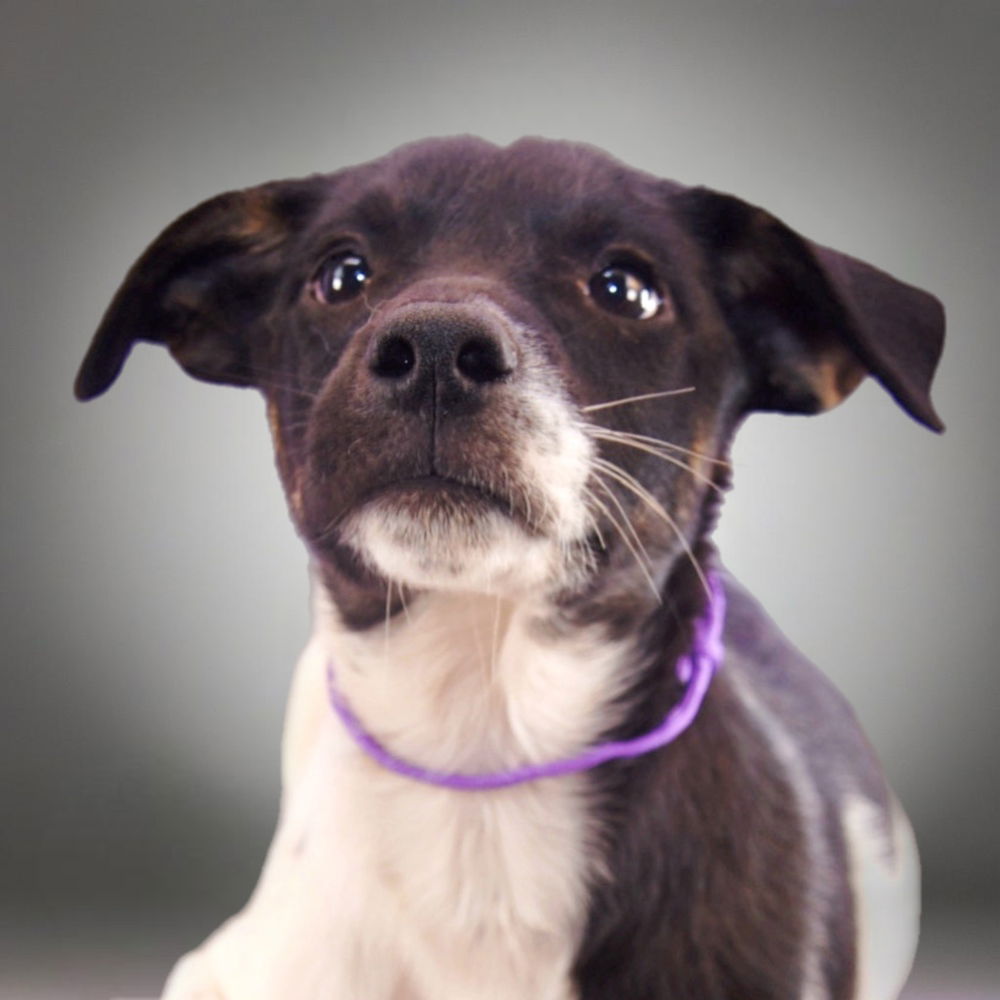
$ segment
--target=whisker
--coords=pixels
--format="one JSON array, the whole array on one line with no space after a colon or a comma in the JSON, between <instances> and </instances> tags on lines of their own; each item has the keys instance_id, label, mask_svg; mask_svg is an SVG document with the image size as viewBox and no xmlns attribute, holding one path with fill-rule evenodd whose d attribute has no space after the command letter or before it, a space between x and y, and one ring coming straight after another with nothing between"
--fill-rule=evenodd
<instances>
[{"instance_id":1,"label":"whisker","mask_svg":"<svg viewBox=\"0 0 1000 1000\"><path fill-rule=\"evenodd\" d=\"M662 518L672 528L692 565L707 595L711 596L711 590L704 572L698 562L688 541L676 522L657 499L631 475L613 463L601 458L595 458L594 463L613 479L629 490L645 503L647 507Z\"/></svg>"},{"instance_id":2,"label":"whisker","mask_svg":"<svg viewBox=\"0 0 1000 1000\"><path fill-rule=\"evenodd\" d=\"M473 621L470 625L471 636L475 650L475 657L474 661L477 666L481 665L482 669L486 672L487 679L492 680L492 664L490 659L486 654L479 621Z\"/></svg>"},{"instance_id":3,"label":"whisker","mask_svg":"<svg viewBox=\"0 0 1000 1000\"><path fill-rule=\"evenodd\" d=\"M646 566L652 568L652 561L626 510L620 500L598 474L594 477L596 483L610 499L621 516L621 522L627 529Z\"/></svg>"},{"instance_id":4,"label":"whisker","mask_svg":"<svg viewBox=\"0 0 1000 1000\"><path fill-rule=\"evenodd\" d=\"M498 676L498 670L500 643L501 596L497 594L495 598L495 603L492 627L491 648L491 654L489 662L489 676L491 683L495 683Z\"/></svg>"},{"instance_id":5,"label":"whisker","mask_svg":"<svg viewBox=\"0 0 1000 1000\"><path fill-rule=\"evenodd\" d=\"M604 483L599 474L595 472L594 481L606 494L613 501L620 512L625 525L632 533L635 539L635 543L629 538L627 533L605 504L591 493L591 498L598 506L618 533L626 547L632 555L648 583L658 602L662 602L662 597L651 573L651 561L628 516L620 502L608 485Z\"/></svg>"},{"instance_id":6,"label":"whisker","mask_svg":"<svg viewBox=\"0 0 1000 1000\"><path fill-rule=\"evenodd\" d=\"M689 393L695 391L694 385L683 388L637 395L581 407L581 412L589 413L637 402Z\"/></svg>"},{"instance_id":7,"label":"whisker","mask_svg":"<svg viewBox=\"0 0 1000 1000\"><path fill-rule=\"evenodd\" d=\"M591 526L597 537L602 550L607 552L607 544L596 518L590 517ZM594 495L593 491L589 489L586 485L582 485L581 489L585 499L600 505L600 503Z\"/></svg>"},{"instance_id":8,"label":"whisker","mask_svg":"<svg viewBox=\"0 0 1000 1000\"><path fill-rule=\"evenodd\" d=\"M295 433L307 429L313 423L313 419L310 415L298 420L285 422L280 423L283 431L290 433Z\"/></svg>"},{"instance_id":9,"label":"whisker","mask_svg":"<svg viewBox=\"0 0 1000 1000\"><path fill-rule=\"evenodd\" d=\"M257 383L261 389L266 389L301 397L310 401L314 401L318 396L322 386L318 385L313 389L306 388L279 381L271 376L261 379L257 379Z\"/></svg>"},{"instance_id":10,"label":"whisker","mask_svg":"<svg viewBox=\"0 0 1000 1000\"><path fill-rule=\"evenodd\" d=\"M337 513L328 521L324 527L314 534L310 534L307 541L314 544L325 542L334 534L343 518L343 513Z\"/></svg>"},{"instance_id":11,"label":"whisker","mask_svg":"<svg viewBox=\"0 0 1000 1000\"><path fill-rule=\"evenodd\" d=\"M664 452L654 446L645 443L596 432L593 437L623 446L630 447L657 457L684 470L700 481L721 494L725 492L721 486L699 470L673 455Z\"/></svg>"},{"instance_id":12,"label":"whisker","mask_svg":"<svg viewBox=\"0 0 1000 1000\"><path fill-rule=\"evenodd\" d=\"M410 621L410 614L405 595L405 589L402 583L397 583L398 594L403 612L408 624Z\"/></svg>"},{"instance_id":13,"label":"whisker","mask_svg":"<svg viewBox=\"0 0 1000 1000\"><path fill-rule=\"evenodd\" d=\"M716 458L708 454L683 447L667 440L631 432L607 428L591 424L584 424L584 432L594 436L612 436L616 439L635 441L678 452L712 464L728 468L732 465L728 460Z\"/></svg>"},{"instance_id":14,"label":"whisker","mask_svg":"<svg viewBox=\"0 0 1000 1000\"><path fill-rule=\"evenodd\" d=\"M510 500L510 507L513 514L515 496L519 496L522 504L524 518L529 526L536 527L541 523L536 518L530 490L528 484L519 479L515 480L511 473L505 468L501 468L501 474L505 491Z\"/></svg>"},{"instance_id":15,"label":"whisker","mask_svg":"<svg viewBox=\"0 0 1000 1000\"><path fill-rule=\"evenodd\" d=\"M391 602L393 582L391 578L387 578L385 613L384 640L384 661L388 666L389 658L390 631L391 609Z\"/></svg>"}]
</instances>

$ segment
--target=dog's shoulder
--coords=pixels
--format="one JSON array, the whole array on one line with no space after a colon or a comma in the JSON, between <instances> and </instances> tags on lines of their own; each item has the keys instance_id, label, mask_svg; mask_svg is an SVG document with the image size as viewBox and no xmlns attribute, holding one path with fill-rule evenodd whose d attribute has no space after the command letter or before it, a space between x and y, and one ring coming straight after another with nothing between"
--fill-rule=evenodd
<instances>
[{"instance_id":1,"label":"dog's shoulder","mask_svg":"<svg viewBox=\"0 0 1000 1000\"><path fill-rule=\"evenodd\" d=\"M849 921L834 885L827 888L828 935L854 937L854 996L891 998L898 994L914 956L919 910L919 865L912 829L889 786L875 752L865 736L851 706L829 678L796 648L743 586L727 576L727 659L719 680L740 703L747 718L762 732L784 767L812 833L814 855L836 860L835 868L846 873L850 890Z\"/></svg>"},{"instance_id":2,"label":"dog's shoulder","mask_svg":"<svg viewBox=\"0 0 1000 1000\"><path fill-rule=\"evenodd\" d=\"M741 584L728 574L724 577L727 597L726 662L720 681L729 685L749 714L775 721L800 748L814 780L827 787L821 789L837 800L860 794L883 808L889 807L889 791L876 754L864 734L851 705L829 677L796 648L760 604Z\"/></svg>"},{"instance_id":3,"label":"dog's shoulder","mask_svg":"<svg viewBox=\"0 0 1000 1000\"><path fill-rule=\"evenodd\" d=\"M725 679L747 712L768 735L771 746L792 779L805 815L811 814L813 835L822 830L826 853L847 876L851 899L849 924L834 916L830 930L834 936L850 934L855 942L855 997L896 997L912 962L918 931L920 871L916 845L910 824L891 790L875 751L868 741L848 701L830 679L792 644L759 604L741 585L727 576L726 585L729 606Z\"/></svg>"}]
</instances>

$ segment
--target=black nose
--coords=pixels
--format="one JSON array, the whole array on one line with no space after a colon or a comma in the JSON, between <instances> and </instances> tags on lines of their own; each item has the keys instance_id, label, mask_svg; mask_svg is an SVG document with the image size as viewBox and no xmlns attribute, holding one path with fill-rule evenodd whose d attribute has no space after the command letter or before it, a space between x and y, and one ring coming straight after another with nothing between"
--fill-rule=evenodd
<instances>
[{"instance_id":1,"label":"black nose","mask_svg":"<svg viewBox=\"0 0 1000 1000\"><path fill-rule=\"evenodd\" d=\"M485 387L508 378L516 369L516 354L509 335L495 324L473 320L466 316L434 316L406 317L391 323L374 338L369 350L369 370L377 382L393 392L396 399L402 393L416 401L434 395L451 402L479 397Z\"/></svg>"}]
</instances>

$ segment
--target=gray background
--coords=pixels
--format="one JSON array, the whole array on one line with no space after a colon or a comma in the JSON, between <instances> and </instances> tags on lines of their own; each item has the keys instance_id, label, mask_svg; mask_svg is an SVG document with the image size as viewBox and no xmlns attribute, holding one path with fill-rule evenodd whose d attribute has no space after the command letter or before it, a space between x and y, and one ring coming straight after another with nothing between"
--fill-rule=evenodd
<instances>
[{"instance_id":1,"label":"gray background","mask_svg":"<svg viewBox=\"0 0 1000 1000\"><path fill-rule=\"evenodd\" d=\"M546 2L249 3L7 2L0 4L3 103L2 417L3 639L0 765L0 996L80 998L155 991L174 953L195 942L246 898L275 817L280 726L291 665L307 634L305 557L287 522L272 468L262 406L255 394L195 384L153 347L138 350L111 395L85 407L71 401L73 372L115 286L142 247L179 212L220 190L352 164L424 135L472 132L503 142L527 133L587 140L648 171L733 192L769 208L807 236L868 260L940 296L949 310L950 337L934 395L949 432L941 439L916 426L872 383L822 419L756 417L737 445L737 484L718 535L723 556L795 640L850 695L915 823L924 856L928 921L913 993L995 987L1000 871L997 861L997 446L1000 343L996 333L998 10L995 4Z\"/></svg>"}]
</instances>

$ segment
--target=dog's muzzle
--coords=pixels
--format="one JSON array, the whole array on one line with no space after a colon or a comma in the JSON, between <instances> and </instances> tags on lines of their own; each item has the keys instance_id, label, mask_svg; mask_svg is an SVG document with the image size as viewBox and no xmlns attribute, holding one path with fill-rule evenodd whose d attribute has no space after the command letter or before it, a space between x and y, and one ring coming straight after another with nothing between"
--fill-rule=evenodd
<instances>
[{"instance_id":1,"label":"dog's muzzle","mask_svg":"<svg viewBox=\"0 0 1000 1000\"><path fill-rule=\"evenodd\" d=\"M552 574L566 544L581 536L586 515L581 495L591 452L562 385L540 352L537 330L480 288L443 294L439 289L413 288L408 295L378 308L361 330L324 388L313 415L309 509L315 525L338 525L336 535L383 574L412 583L467 579L470 563L476 562L490 577L511 575L512 568L530 561L532 580Z\"/></svg>"}]
</instances>

